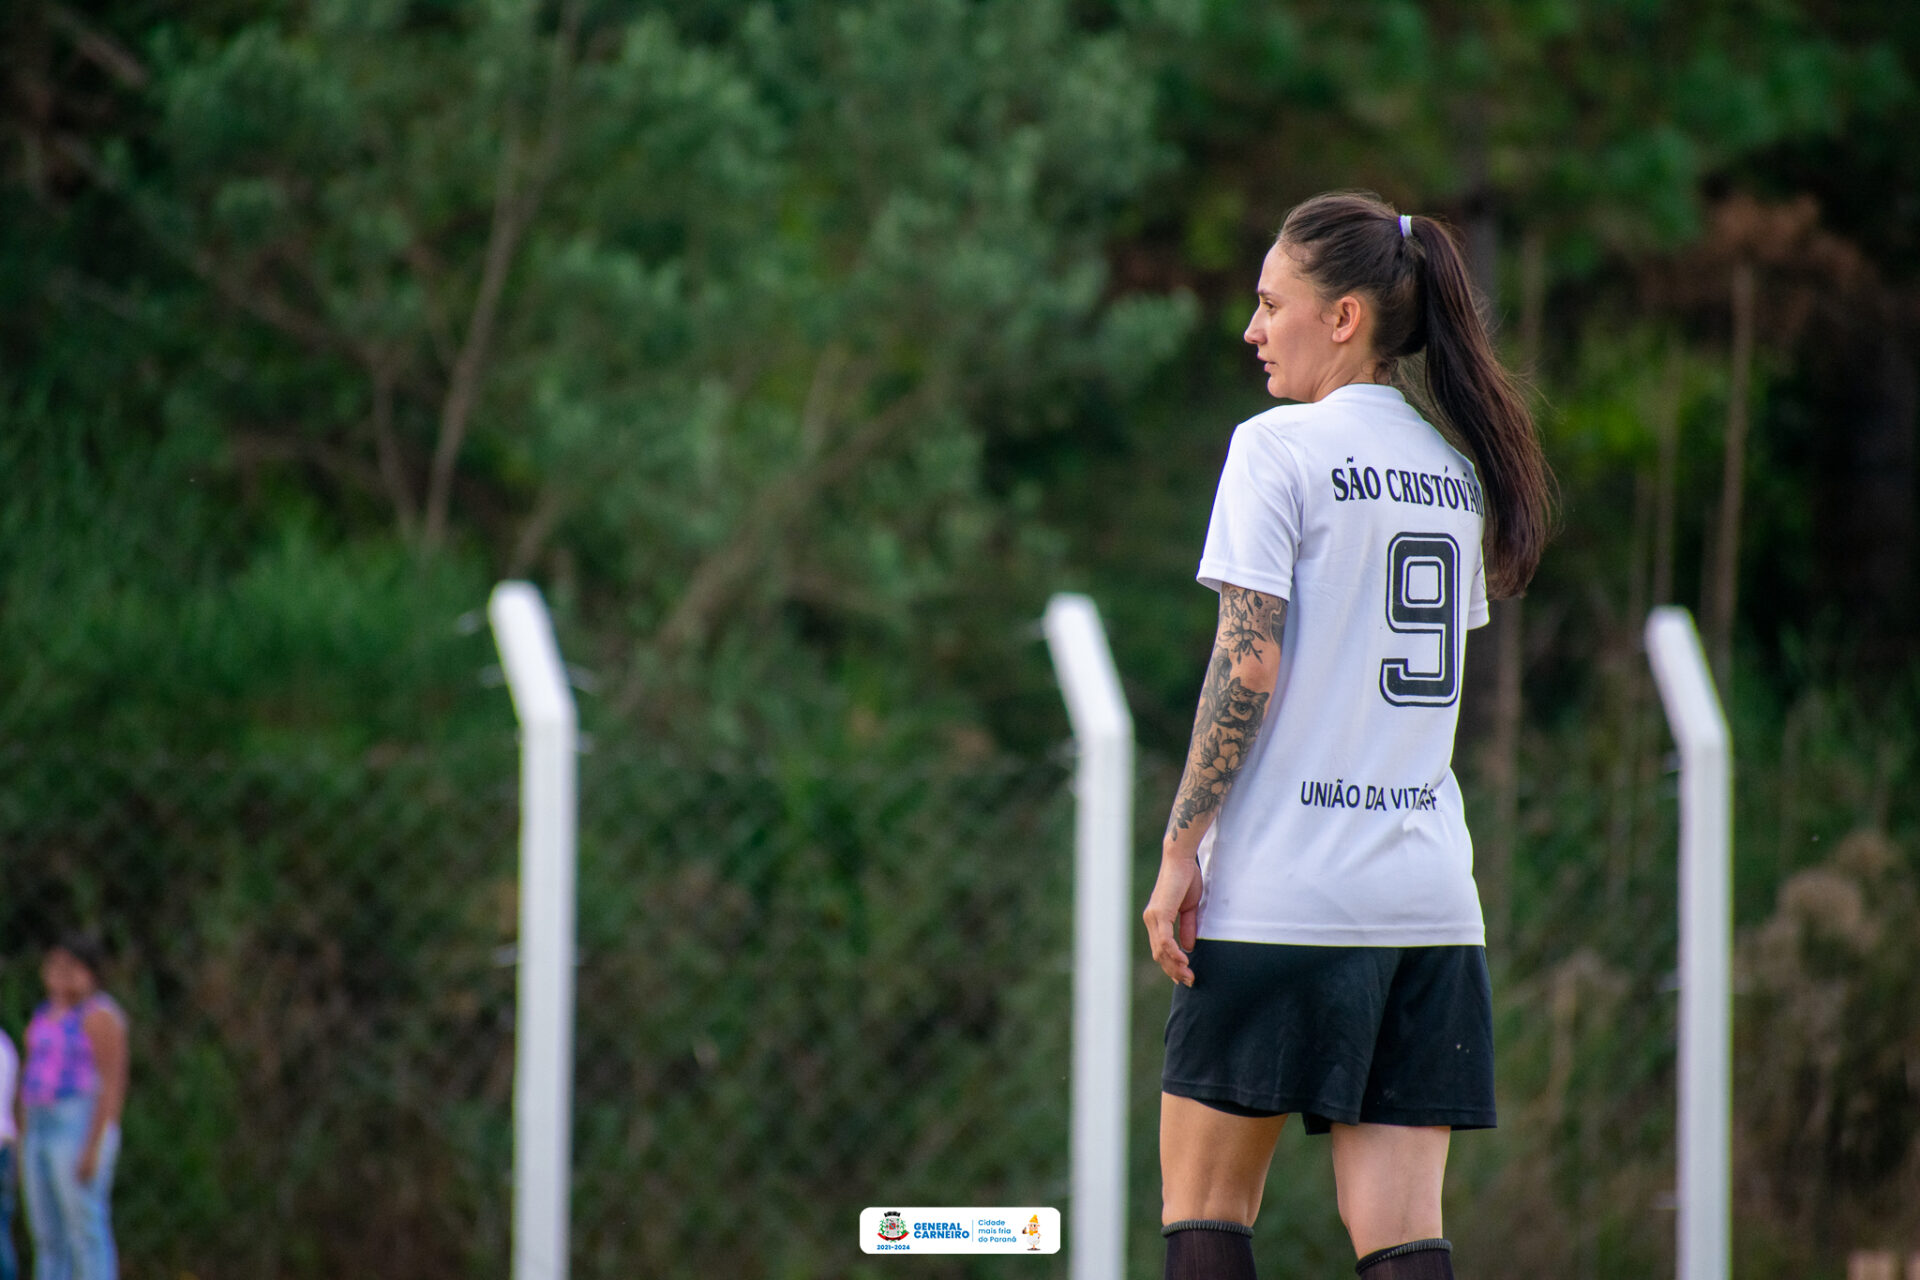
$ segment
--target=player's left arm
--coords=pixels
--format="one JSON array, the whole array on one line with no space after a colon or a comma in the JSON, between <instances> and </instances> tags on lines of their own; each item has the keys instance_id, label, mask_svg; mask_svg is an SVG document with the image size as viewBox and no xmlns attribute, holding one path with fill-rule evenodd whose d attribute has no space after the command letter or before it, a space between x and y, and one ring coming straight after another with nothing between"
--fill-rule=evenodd
<instances>
[{"instance_id":1,"label":"player's left arm","mask_svg":"<svg viewBox=\"0 0 1920 1280\"><path fill-rule=\"evenodd\" d=\"M1155 959L1174 980L1191 986L1192 974L1185 955L1193 946L1201 884L1196 850L1248 758L1262 726L1278 677L1287 601L1275 595L1223 583L1215 640L1198 708L1187 759L1165 834L1160 874L1144 915Z\"/></svg>"}]
</instances>

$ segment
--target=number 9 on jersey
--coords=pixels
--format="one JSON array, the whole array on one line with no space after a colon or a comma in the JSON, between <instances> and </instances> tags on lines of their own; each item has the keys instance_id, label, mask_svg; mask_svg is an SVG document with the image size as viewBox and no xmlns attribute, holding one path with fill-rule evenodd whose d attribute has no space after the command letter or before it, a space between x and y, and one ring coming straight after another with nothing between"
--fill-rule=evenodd
<instances>
[{"instance_id":1,"label":"number 9 on jersey","mask_svg":"<svg viewBox=\"0 0 1920 1280\"><path fill-rule=\"evenodd\" d=\"M1386 612L1390 629L1405 636L1432 636L1438 653L1419 643L1414 654L1386 659L1381 662L1380 690L1387 703L1398 706L1448 706L1456 700L1459 687L1459 547L1448 533L1402 533L1392 538L1388 548Z\"/></svg>"}]
</instances>

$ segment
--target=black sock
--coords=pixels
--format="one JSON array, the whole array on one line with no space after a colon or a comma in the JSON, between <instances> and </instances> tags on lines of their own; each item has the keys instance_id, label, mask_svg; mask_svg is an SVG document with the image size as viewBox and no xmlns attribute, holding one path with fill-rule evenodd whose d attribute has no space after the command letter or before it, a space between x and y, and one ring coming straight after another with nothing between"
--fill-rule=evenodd
<instances>
[{"instance_id":1,"label":"black sock","mask_svg":"<svg viewBox=\"0 0 1920 1280\"><path fill-rule=\"evenodd\" d=\"M1164 1280L1257 1280L1251 1246L1252 1228L1230 1221L1190 1219L1168 1224L1161 1231L1168 1241Z\"/></svg>"},{"instance_id":2,"label":"black sock","mask_svg":"<svg viewBox=\"0 0 1920 1280\"><path fill-rule=\"evenodd\" d=\"M1451 1244L1445 1239L1432 1238L1413 1241L1375 1251L1358 1260L1355 1271L1365 1280L1455 1280L1450 1258Z\"/></svg>"}]
</instances>

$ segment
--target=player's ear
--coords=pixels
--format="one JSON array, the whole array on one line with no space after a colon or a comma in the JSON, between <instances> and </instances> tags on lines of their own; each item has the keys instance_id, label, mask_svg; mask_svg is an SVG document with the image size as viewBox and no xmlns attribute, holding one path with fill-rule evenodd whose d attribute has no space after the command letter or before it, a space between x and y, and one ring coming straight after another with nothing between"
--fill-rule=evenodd
<instances>
[{"instance_id":1,"label":"player's ear","mask_svg":"<svg viewBox=\"0 0 1920 1280\"><path fill-rule=\"evenodd\" d=\"M1351 341L1358 332L1366 313L1366 303L1359 295L1347 294L1336 300L1333 307L1333 326L1330 337L1339 344Z\"/></svg>"}]
</instances>

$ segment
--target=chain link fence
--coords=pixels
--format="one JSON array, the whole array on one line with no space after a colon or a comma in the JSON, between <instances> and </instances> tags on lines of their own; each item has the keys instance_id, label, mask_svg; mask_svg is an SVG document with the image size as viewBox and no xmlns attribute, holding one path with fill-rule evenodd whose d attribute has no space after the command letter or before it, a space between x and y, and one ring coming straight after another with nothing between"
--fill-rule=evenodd
<instances>
[{"instance_id":1,"label":"chain link fence","mask_svg":"<svg viewBox=\"0 0 1920 1280\"><path fill-rule=\"evenodd\" d=\"M892 1262L858 1254L856 1211L865 1204L1064 1203L1066 1189L1072 811L1063 766L996 759L946 769L837 775L800 767L724 767L605 747L581 758L579 945L572 1237L576 1277L840 1276ZM128 1277L504 1275L508 1272L517 853L517 749L508 735L450 752L379 751L359 759L8 759L1 785L0 1018L17 1039L38 997L37 955L45 938L76 923L102 928L112 956L107 981L133 1017L134 1076L115 1203ZM920 1262L923 1274L974 1275L993 1258Z\"/></svg>"},{"instance_id":2,"label":"chain link fence","mask_svg":"<svg viewBox=\"0 0 1920 1280\"><path fill-rule=\"evenodd\" d=\"M858 1253L856 1211L865 1204L1054 1204L1074 1223L1068 1196L1072 812L1066 763L953 753L961 763L900 769L721 763L607 740L580 760L579 947L572 1231L575 1277L883 1277L904 1264ZM18 1038L37 999L39 945L76 923L105 933L109 986L133 1016L134 1076L115 1200L128 1280L374 1275L400 1280L509 1274L518 748L505 725L458 747L242 759L0 752L0 1025ZM1657 760L1615 777L1587 769L1592 728L1535 739L1514 868L1516 924L1495 958L1502 1127L1456 1142L1449 1180L1448 1231L1485 1276L1654 1274L1671 1260L1674 798ZM1911 967L1920 903L1915 814L1863 729L1806 734L1787 787L1742 787L1742 881L1759 889L1740 914L1736 1008L1736 1250L1757 1274L1803 1274L1857 1246L1904 1247L1914 1238L1916 1003ZM1255 1254L1275 1274L1344 1274L1352 1259L1335 1210L1326 1144L1288 1127L1269 1184ZM1155 1103L1167 983L1137 946L1131 1040L1129 1274L1158 1274ZM1176 761L1142 753L1132 901L1144 902ZM1003 1276L1007 1260L956 1256L904 1263L919 1277ZM1024 1276L1063 1278L1067 1252L1018 1264ZM1763 779L1779 769L1751 731L1746 767ZM1788 1255L1776 1218L1817 1243Z\"/></svg>"}]
</instances>

